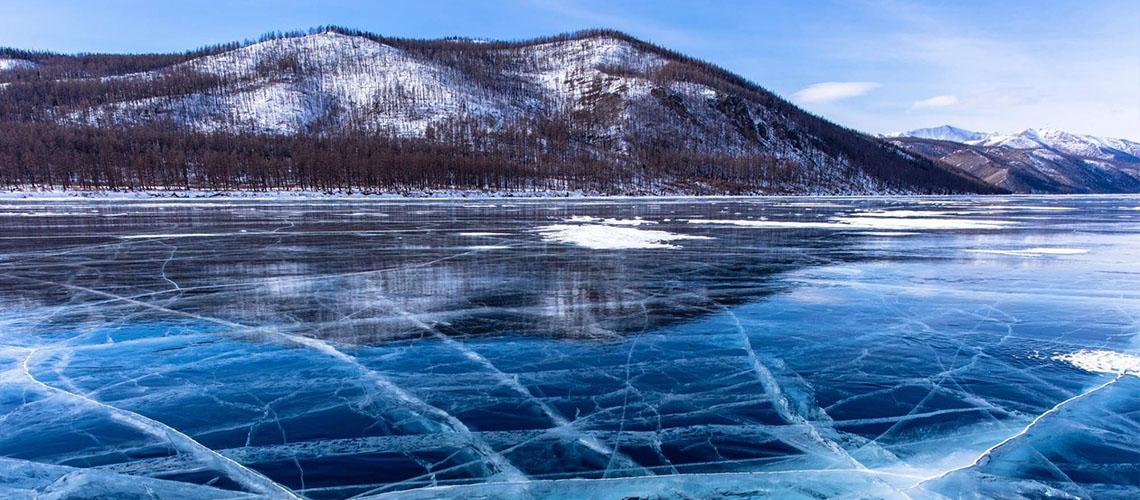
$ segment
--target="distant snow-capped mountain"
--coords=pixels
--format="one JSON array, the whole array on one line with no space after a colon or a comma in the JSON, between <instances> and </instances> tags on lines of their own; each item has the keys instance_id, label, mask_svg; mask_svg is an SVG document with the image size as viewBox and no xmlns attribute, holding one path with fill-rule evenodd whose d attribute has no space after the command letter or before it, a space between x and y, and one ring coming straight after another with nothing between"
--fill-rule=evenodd
<instances>
[{"instance_id":1,"label":"distant snow-capped mountain","mask_svg":"<svg viewBox=\"0 0 1140 500\"><path fill-rule=\"evenodd\" d=\"M947 125L886 135L891 141L912 152L937 160L1015 192L1140 192L1140 144L1129 140L1076 134L1050 128L1028 129L1012 134L975 132Z\"/></svg>"},{"instance_id":2,"label":"distant snow-capped mountain","mask_svg":"<svg viewBox=\"0 0 1140 500\"><path fill-rule=\"evenodd\" d=\"M908 137L937 140L942 140L966 143L985 139L989 134L967 130L948 125L944 125L939 127L925 128L917 129L905 132L900 132L885 134L885 137Z\"/></svg>"},{"instance_id":3,"label":"distant snow-capped mountain","mask_svg":"<svg viewBox=\"0 0 1140 500\"><path fill-rule=\"evenodd\" d=\"M1085 157L1107 159L1116 158L1122 154L1140 157L1140 143L1121 139L1075 134L1052 128L1030 128L1011 134L1004 134L973 131L947 125L937 127L916 129L910 131L887 134L883 137L896 138L903 137L949 141L972 145L1009 147L1019 149L1047 148L1060 152Z\"/></svg>"},{"instance_id":4,"label":"distant snow-capped mountain","mask_svg":"<svg viewBox=\"0 0 1140 500\"><path fill-rule=\"evenodd\" d=\"M973 144L988 146L1002 146L1022 149L1045 148L1082 157L1110 160L1123 156L1140 157L1140 143L1119 139L1075 134L1051 128L1042 128L1038 129L1027 129L1017 133L1007 135L991 134Z\"/></svg>"}]
</instances>

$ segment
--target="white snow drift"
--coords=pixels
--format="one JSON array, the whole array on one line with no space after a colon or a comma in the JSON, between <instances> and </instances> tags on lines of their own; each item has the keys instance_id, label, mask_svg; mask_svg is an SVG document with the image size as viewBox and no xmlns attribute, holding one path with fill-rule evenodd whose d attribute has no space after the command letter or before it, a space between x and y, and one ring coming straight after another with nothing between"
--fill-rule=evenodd
<instances>
[{"instance_id":1,"label":"white snow drift","mask_svg":"<svg viewBox=\"0 0 1140 500\"><path fill-rule=\"evenodd\" d=\"M640 229L633 227L599 224L555 224L539 228L538 231L545 241L557 242L571 244L593 249L636 249L677 248L671 241L691 239L709 239L708 237L673 233L665 231Z\"/></svg>"},{"instance_id":2,"label":"white snow drift","mask_svg":"<svg viewBox=\"0 0 1140 500\"><path fill-rule=\"evenodd\" d=\"M969 249L968 252L979 253L1017 256L1028 257L1037 257L1047 255L1075 255L1088 253L1089 249L1077 248L1049 247L1033 247L1022 249Z\"/></svg>"},{"instance_id":3,"label":"white snow drift","mask_svg":"<svg viewBox=\"0 0 1140 500\"><path fill-rule=\"evenodd\" d=\"M1001 229L1016 223L1010 221L956 218L918 217L913 218L904 216L890 217L879 214L836 217L827 221L796 221L689 219L689 224L716 225L731 225L758 228L787 228L810 229L854 230L889 231L946 230L984 230Z\"/></svg>"},{"instance_id":4,"label":"white snow drift","mask_svg":"<svg viewBox=\"0 0 1140 500\"><path fill-rule=\"evenodd\" d=\"M1050 359L1067 363L1082 370L1090 372L1116 374L1127 374L1140 377L1140 356L1106 350L1080 350L1072 353L1056 355Z\"/></svg>"}]
</instances>

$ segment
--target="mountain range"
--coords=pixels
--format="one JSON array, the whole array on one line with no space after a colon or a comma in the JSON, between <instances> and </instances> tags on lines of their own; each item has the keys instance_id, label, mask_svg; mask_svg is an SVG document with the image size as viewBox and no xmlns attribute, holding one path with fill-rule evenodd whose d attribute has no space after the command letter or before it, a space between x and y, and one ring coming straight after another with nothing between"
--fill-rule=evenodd
<instances>
[{"instance_id":1,"label":"mountain range","mask_svg":"<svg viewBox=\"0 0 1140 500\"><path fill-rule=\"evenodd\" d=\"M1002 192L985 182L891 142L833 124L728 71L615 31L595 30L513 42L462 39L418 40L391 38L345 28L325 27L302 33L271 34L256 41L226 44L178 54L62 54L0 49L0 166L0 183L13 187L118 188L152 187L392 191L454 189L591 192L613 194L683 194L768 193L859 194Z\"/></svg>"},{"instance_id":2,"label":"mountain range","mask_svg":"<svg viewBox=\"0 0 1140 500\"><path fill-rule=\"evenodd\" d=\"M1140 143L1119 139L1075 134L1050 128L1028 129L1012 134L977 132L946 125L884 135L887 139L907 150L960 170L994 185L1019 193L1107 193L1140 192Z\"/></svg>"}]
</instances>

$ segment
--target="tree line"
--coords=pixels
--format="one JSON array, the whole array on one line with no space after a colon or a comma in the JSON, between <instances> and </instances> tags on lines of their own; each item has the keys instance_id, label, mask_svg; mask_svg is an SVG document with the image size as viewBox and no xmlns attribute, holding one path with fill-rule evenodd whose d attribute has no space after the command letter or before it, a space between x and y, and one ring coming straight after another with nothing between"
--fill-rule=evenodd
<instances>
[{"instance_id":1,"label":"tree line","mask_svg":"<svg viewBox=\"0 0 1140 500\"><path fill-rule=\"evenodd\" d=\"M552 145L546 136L523 130L502 130L471 140L479 134L463 133L464 144L448 139L444 131L432 132L429 138L403 138L364 133L275 135L250 133L204 133L153 124L113 128L36 123L0 122L0 185L6 188L135 190L140 189L285 190L388 192L459 189L509 191L579 191L616 194L667 192L727 193L790 192L801 186L826 186L829 180L817 178L819 170L768 155L711 154L662 144L637 149L627 161L618 161L596 152ZM945 172L931 166L929 187L932 193L952 192L964 186L939 186Z\"/></svg>"},{"instance_id":2,"label":"tree line","mask_svg":"<svg viewBox=\"0 0 1140 500\"><path fill-rule=\"evenodd\" d=\"M463 131L465 146L447 137L462 127L429 132L429 138L413 139L354 133L321 136L316 134L278 135L247 133L193 133L175 126L149 125L111 128L40 123L0 123L0 183L7 188L60 189L175 189L360 191L383 192L454 189L533 191L575 190L606 193L644 192L649 180L683 179L686 184L705 184L707 190L719 192L752 192L770 181L778 166L775 161L765 170L741 158L722 158L713 169L705 156L662 148L626 164L618 164L606 157L562 147L552 147L545 137L519 130L502 130L484 135ZM790 183L799 169L786 164L781 171Z\"/></svg>"}]
</instances>

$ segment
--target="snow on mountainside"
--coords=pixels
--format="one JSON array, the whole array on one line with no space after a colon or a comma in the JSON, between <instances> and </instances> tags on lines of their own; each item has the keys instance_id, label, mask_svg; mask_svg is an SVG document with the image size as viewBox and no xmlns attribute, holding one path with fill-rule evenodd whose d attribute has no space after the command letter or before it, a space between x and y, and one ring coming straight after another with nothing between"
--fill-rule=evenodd
<instances>
[{"instance_id":1,"label":"snow on mountainside","mask_svg":"<svg viewBox=\"0 0 1140 500\"><path fill-rule=\"evenodd\" d=\"M1076 156L1109 160L1125 155L1136 157L1140 154L1140 144L1126 140L1074 134L1049 128L1027 129L1012 135L991 135L976 144L987 146L1002 146L1022 149L1033 148L1045 148Z\"/></svg>"},{"instance_id":2,"label":"snow on mountainside","mask_svg":"<svg viewBox=\"0 0 1140 500\"><path fill-rule=\"evenodd\" d=\"M951 141L970 145L1007 147L1019 149L1028 149L1043 148L1077 156L1110 160L1123 154L1140 157L1140 143L1119 139L1075 134L1051 128L1027 129L1011 134L977 132L946 125L938 127L918 129L883 135L888 138L912 138Z\"/></svg>"},{"instance_id":3,"label":"snow on mountainside","mask_svg":"<svg viewBox=\"0 0 1140 500\"><path fill-rule=\"evenodd\" d=\"M995 184L1017 192L1140 192L1140 143L1118 139L1075 134L1051 128L1028 129L1012 134L980 133L944 126L889 135L891 141L910 151L942 162ZM955 133L939 133L950 129Z\"/></svg>"},{"instance_id":4,"label":"snow on mountainside","mask_svg":"<svg viewBox=\"0 0 1140 500\"><path fill-rule=\"evenodd\" d=\"M0 71L5 71L17 69L29 69L38 66L35 62L22 59L10 58L0 58Z\"/></svg>"},{"instance_id":5,"label":"snow on mountainside","mask_svg":"<svg viewBox=\"0 0 1140 500\"><path fill-rule=\"evenodd\" d=\"M508 155L526 164L544 156L579 165L598 163L622 170L623 186L684 185L680 193L716 184L767 192L858 193L988 191L990 187L875 138L825 122L735 74L616 32L599 30L518 42L392 39L336 28L301 34L272 36L254 44L225 46L185 55L149 55L144 59L105 62L111 68L140 68L78 77L74 74L98 63L90 61L53 73L50 65L37 70L41 79L11 80L0 94L0 110L13 109L24 119L103 128L157 127L207 133L331 136L358 134L444 144L448 147L492 155Z\"/></svg>"},{"instance_id":6,"label":"snow on mountainside","mask_svg":"<svg viewBox=\"0 0 1140 500\"><path fill-rule=\"evenodd\" d=\"M406 136L422 136L428 127L458 116L485 118L499 122L533 113L575 107L591 93L608 92L635 99L648 96L653 86L640 79L606 74L607 67L643 74L666 64L661 57L638 50L628 41L604 37L540 44L512 54L520 65L507 75L519 93L489 90L476 77L457 68L363 37L327 32L313 35L277 39L194 60L170 68L121 77L129 79L156 79L172 71L191 70L239 82L220 95L191 94L172 100L168 96L112 103L75 113L72 117L95 125L135 121L146 116L168 117L202 131L245 130L284 134L303 132L322 122L356 125ZM275 69L295 65L278 75Z\"/></svg>"},{"instance_id":7,"label":"snow on mountainside","mask_svg":"<svg viewBox=\"0 0 1140 500\"><path fill-rule=\"evenodd\" d=\"M491 109L493 105L445 68L423 63L392 47L366 39L329 32L311 36L271 40L228 52L196 59L170 68L121 77L128 79L159 79L166 73L190 70L234 81L219 93L190 93L172 98L167 96L117 102L75 112L72 117L89 123L106 125L157 118L168 118L201 131L250 131L286 134L306 131L323 119L336 119L342 110L352 113L361 113L382 108L385 102L399 99L403 105L398 109L386 109L370 116L369 125L405 135L422 134L430 121L458 113L463 103L477 109Z\"/></svg>"}]
</instances>

